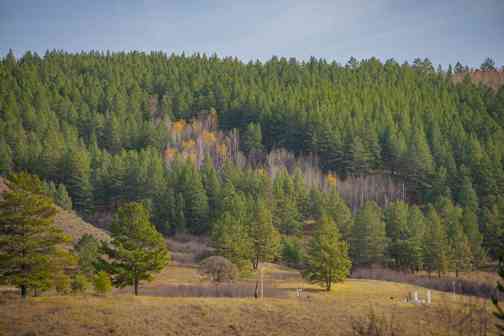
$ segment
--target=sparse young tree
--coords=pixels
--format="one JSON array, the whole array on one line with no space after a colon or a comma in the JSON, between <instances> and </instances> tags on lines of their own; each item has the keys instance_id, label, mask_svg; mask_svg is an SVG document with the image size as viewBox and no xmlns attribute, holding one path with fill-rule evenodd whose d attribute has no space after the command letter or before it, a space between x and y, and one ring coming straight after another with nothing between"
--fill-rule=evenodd
<instances>
[{"instance_id":1,"label":"sparse young tree","mask_svg":"<svg viewBox=\"0 0 504 336\"><path fill-rule=\"evenodd\" d=\"M54 277L53 281L54 287L57 293L60 294L68 294L71 288L71 280L69 276L62 271L59 271Z\"/></svg>"},{"instance_id":2,"label":"sparse young tree","mask_svg":"<svg viewBox=\"0 0 504 336\"><path fill-rule=\"evenodd\" d=\"M343 281L348 276L352 263L348 255L348 248L346 243L342 240L335 223L327 216L323 216L321 220L318 222L316 231L310 243L307 253L307 267L303 274L310 281L314 283L320 283L324 285L326 290L330 291L333 283Z\"/></svg>"},{"instance_id":3,"label":"sparse young tree","mask_svg":"<svg viewBox=\"0 0 504 336\"><path fill-rule=\"evenodd\" d=\"M105 295L111 291L112 289L112 283L110 277L106 272L102 271L101 271L96 274L96 275L94 279L94 288L96 292L97 293L101 295Z\"/></svg>"},{"instance_id":4,"label":"sparse young tree","mask_svg":"<svg viewBox=\"0 0 504 336\"><path fill-rule=\"evenodd\" d=\"M78 273L74 275L74 276L71 283L72 292L76 294L83 294L90 288L91 284L87 276L81 273Z\"/></svg>"},{"instance_id":5,"label":"sparse young tree","mask_svg":"<svg viewBox=\"0 0 504 336\"><path fill-rule=\"evenodd\" d=\"M113 284L118 287L133 286L135 295L138 295L138 290L140 282L144 280L148 281L152 279L152 274L160 271L168 264L170 256L163 237L149 221L149 214L146 208L140 203L132 202L121 207L116 214L111 229L112 243L103 245L103 251L109 259L101 259L101 263L105 270L111 275Z\"/></svg>"}]
</instances>

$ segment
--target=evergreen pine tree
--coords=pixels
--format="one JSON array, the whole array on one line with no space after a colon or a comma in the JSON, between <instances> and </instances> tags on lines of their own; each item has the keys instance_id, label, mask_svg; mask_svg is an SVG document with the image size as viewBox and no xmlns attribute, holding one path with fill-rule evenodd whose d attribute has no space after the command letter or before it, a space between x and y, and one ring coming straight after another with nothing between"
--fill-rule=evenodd
<instances>
[{"instance_id":1,"label":"evergreen pine tree","mask_svg":"<svg viewBox=\"0 0 504 336\"><path fill-rule=\"evenodd\" d=\"M472 269L473 265L473 257L470 244L465 234L461 225L459 225L456 230L454 236L452 240L451 249L452 249L450 254L451 258L451 267L455 272L457 278L460 272L468 271Z\"/></svg>"},{"instance_id":2,"label":"evergreen pine tree","mask_svg":"<svg viewBox=\"0 0 504 336\"><path fill-rule=\"evenodd\" d=\"M206 157L203 165L201 171L203 185L205 189L208 201L209 215L209 221L211 222L217 218L221 210L221 184L215 168L214 167L210 157Z\"/></svg>"},{"instance_id":3,"label":"evergreen pine tree","mask_svg":"<svg viewBox=\"0 0 504 336\"><path fill-rule=\"evenodd\" d=\"M60 183L57 188L56 190L55 199L56 204L57 204L63 208L63 209L70 210L72 209L72 201L68 193L64 184Z\"/></svg>"},{"instance_id":4,"label":"evergreen pine tree","mask_svg":"<svg viewBox=\"0 0 504 336\"><path fill-rule=\"evenodd\" d=\"M0 138L0 176L5 176L9 174L10 172L14 167L11 148L10 147L5 141L3 138Z\"/></svg>"},{"instance_id":5,"label":"evergreen pine tree","mask_svg":"<svg viewBox=\"0 0 504 336\"><path fill-rule=\"evenodd\" d=\"M352 213L347 205L340 195L336 188L337 187L332 187L329 192L325 194L324 209L327 215L335 222L342 237L346 242L350 241L353 223Z\"/></svg>"},{"instance_id":6,"label":"evergreen pine tree","mask_svg":"<svg viewBox=\"0 0 504 336\"><path fill-rule=\"evenodd\" d=\"M483 247L483 237L479 230L478 221L477 215L476 215L471 207L465 207L463 213L462 222L463 230L470 246L471 252L473 259L473 265L476 267L480 266L483 262L486 256L485 251Z\"/></svg>"},{"instance_id":7,"label":"evergreen pine tree","mask_svg":"<svg viewBox=\"0 0 504 336\"><path fill-rule=\"evenodd\" d=\"M20 288L22 297L26 297L29 289L43 289L48 288L54 275L73 263L73 258L61 245L70 242L62 231L54 225L54 218L56 211L50 199L40 193L32 193L36 189L42 190L42 185L34 186L32 178L27 184L21 182L29 175L17 175L16 183L9 183L10 191L6 192L0 200L0 278L3 282ZM29 188L24 187L28 184Z\"/></svg>"},{"instance_id":8,"label":"evergreen pine tree","mask_svg":"<svg viewBox=\"0 0 504 336\"><path fill-rule=\"evenodd\" d=\"M423 262L424 268L429 274L437 270L439 278L448 270L449 258L449 245L445 229L441 220L434 207L429 205L426 218L426 228L423 241L423 254L424 258Z\"/></svg>"},{"instance_id":9,"label":"evergreen pine tree","mask_svg":"<svg viewBox=\"0 0 504 336\"><path fill-rule=\"evenodd\" d=\"M264 200L261 199L256 202L254 212L253 220L250 224L249 234L252 241L254 254L252 261L253 269L256 270L260 262L269 261L273 259L277 255L279 243L279 233L274 227L272 221L272 217L270 209L267 206Z\"/></svg>"},{"instance_id":10,"label":"evergreen pine tree","mask_svg":"<svg viewBox=\"0 0 504 336\"><path fill-rule=\"evenodd\" d=\"M160 271L168 264L170 257L163 237L156 230L149 220L149 214L146 208L140 203L129 203L119 208L115 216L111 229L112 240L110 244L103 244L103 251L108 258L100 260L101 266L111 275L113 284L119 287L133 285L135 295L138 295L138 290L140 282L146 280L148 281L152 279L152 274Z\"/></svg>"},{"instance_id":11,"label":"evergreen pine tree","mask_svg":"<svg viewBox=\"0 0 504 336\"><path fill-rule=\"evenodd\" d=\"M241 140L242 150L247 154L254 152L258 152L262 151L263 147L262 142L262 136L261 127L259 124L251 123L248 124L246 129Z\"/></svg>"},{"instance_id":12,"label":"evergreen pine tree","mask_svg":"<svg viewBox=\"0 0 504 336\"><path fill-rule=\"evenodd\" d=\"M88 214L91 212L93 204L93 199L92 188L90 180L91 174L90 159L87 150L84 148L76 148L67 150L65 162L65 172L64 183L66 186L72 200L74 208L79 212L83 214Z\"/></svg>"},{"instance_id":13,"label":"evergreen pine tree","mask_svg":"<svg viewBox=\"0 0 504 336\"><path fill-rule=\"evenodd\" d=\"M100 242L93 236L88 234L84 234L77 243L74 248L79 259L78 263L79 267L79 271L85 275L89 276L93 276L95 273L98 260L100 253Z\"/></svg>"},{"instance_id":14,"label":"evergreen pine tree","mask_svg":"<svg viewBox=\"0 0 504 336\"><path fill-rule=\"evenodd\" d=\"M383 264L385 260L385 252L387 244L385 223L383 221L383 216L382 211L375 202L369 201L358 212L353 226L350 246L352 259L356 265L362 265Z\"/></svg>"},{"instance_id":15,"label":"evergreen pine tree","mask_svg":"<svg viewBox=\"0 0 504 336\"><path fill-rule=\"evenodd\" d=\"M316 231L310 243L307 254L307 267L303 274L305 278L314 283L321 283L329 292L333 283L343 281L349 274L352 262L348 256L348 248L346 243L342 240L335 223L327 216L323 216L318 222Z\"/></svg>"}]
</instances>

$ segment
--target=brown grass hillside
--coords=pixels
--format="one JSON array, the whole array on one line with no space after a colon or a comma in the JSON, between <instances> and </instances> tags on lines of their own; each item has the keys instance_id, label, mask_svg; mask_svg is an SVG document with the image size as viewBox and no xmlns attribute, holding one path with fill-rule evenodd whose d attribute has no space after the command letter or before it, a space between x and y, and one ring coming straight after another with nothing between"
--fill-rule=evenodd
<instances>
[{"instance_id":1,"label":"brown grass hillside","mask_svg":"<svg viewBox=\"0 0 504 336\"><path fill-rule=\"evenodd\" d=\"M497 91L504 83L504 71L500 70L501 71L483 71L478 69L465 73L454 74L453 80L457 83L463 81L467 73L470 76L471 80L477 83L481 83Z\"/></svg>"},{"instance_id":2,"label":"brown grass hillside","mask_svg":"<svg viewBox=\"0 0 504 336\"><path fill-rule=\"evenodd\" d=\"M72 211L68 211L56 206L58 211L55 220L55 224L64 231L67 235L71 237L74 242L76 242L85 234L89 234L93 236L99 240L110 240L110 237L107 232L92 225L88 223L83 220L76 214ZM8 186L6 184L4 179L0 177L0 194L9 190Z\"/></svg>"}]
</instances>

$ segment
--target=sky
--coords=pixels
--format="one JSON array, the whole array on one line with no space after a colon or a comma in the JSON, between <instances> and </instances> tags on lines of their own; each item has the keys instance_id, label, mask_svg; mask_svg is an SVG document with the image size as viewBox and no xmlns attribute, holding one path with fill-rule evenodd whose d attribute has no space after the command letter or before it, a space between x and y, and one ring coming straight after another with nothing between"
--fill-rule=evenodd
<instances>
[{"instance_id":1,"label":"sky","mask_svg":"<svg viewBox=\"0 0 504 336\"><path fill-rule=\"evenodd\" d=\"M352 56L358 59L377 57L382 60L393 58L400 62L427 57L435 64L446 66L458 62L477 68L487 56L493 58L499 66L504 64L504 0L296 0L226 0L220 1L186 0L182 1L168 0L89 0L85 1L65 0L0 0L0 55L4 56L12 48L18 57L29 50L43 55L46 50L58 49L73 52L94 50L127 51L160 51L190 54L196 52L237 57L244 61L270 59L273 55L306 59L312 56L344 63Z\"/></svg>"}]
</instances>

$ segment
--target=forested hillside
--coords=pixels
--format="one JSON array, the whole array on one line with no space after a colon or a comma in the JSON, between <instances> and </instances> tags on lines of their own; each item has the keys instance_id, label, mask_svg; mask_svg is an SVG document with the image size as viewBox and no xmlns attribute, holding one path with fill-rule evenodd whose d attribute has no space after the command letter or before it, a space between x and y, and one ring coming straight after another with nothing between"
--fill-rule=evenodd
<instances>
[{"instance_id":1,"label":"forested hillside","mask_svg":"<svg viewBox=\"0 0 504 336\"><path fill-rule=\"evenodd\" d=\"M336 223L343 238L350 243L350 253L355 264L392 263L400 269L444 271L451 265L459 270L483 260L486 249L493 258L504 230L504 87L494 90L467 80L454 81L450 71L435 70L429 60L416 60L411 64L399 64L393 60L351 60L344 65L313 58L306 62L274 57L270 61L245 63L233 58L199 55L168 55L161 53L69 53L52 51L42 57L29 52L17 60L10 52L0 64L0 172L27 171L67 190L74 208L84 217L96 222L105 214L130 201L141 201L150 209L153 222L162 233L188 232L211 235L217 249L236 263L251 257L250 241L257 241L253 229L239 230L241 226L262 227L271 221L270 238L279 232L287 237L283 242L284 253L295 250L296 236L304 231L304 223L329 217Z\"/></svg>"}]
</instances>

